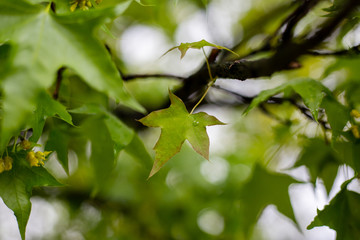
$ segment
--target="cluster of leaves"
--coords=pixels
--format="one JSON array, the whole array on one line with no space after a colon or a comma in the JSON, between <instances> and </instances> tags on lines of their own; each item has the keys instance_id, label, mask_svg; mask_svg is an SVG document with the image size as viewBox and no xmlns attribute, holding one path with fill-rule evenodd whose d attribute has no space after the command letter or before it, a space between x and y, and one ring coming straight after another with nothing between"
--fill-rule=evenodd
<instances>
[{"instance_id":1,"label":"cluster of leaves","mask_svg":"<svg viewBox=\"0 0 360 240\"><path fill-rule=\"evenodd\" d=\"M145 149L143 144L134 131L109 112L108 101L117 102L138 111L144 110L125 90L120 75L105 48L101 43L96 32L107 20L118 16L127 9L131 1L109 3L87 12L74 10L87 10L94 5L89 1L77 1L70 3L70 7L58 1L41 4L19 0L15 1L0 1L0 17L3 24L0 35L1 62L3 67L1 74L1 123L0 152L3 154L13 147L10 156L5 156L3 165L6 172L1 174L1 196L8 207L13 210L18 220L21 236L25 239L25 228L29 217L31 205L30 198L33 186L61 186L42 165L46 154L35 153L28 148L17 151L18 137L31 130L30 142L33 147L46 130L49 134L44 149L56 152L58 160L67 174L69 174L68 154L71 148L80 157L85 155L85 144L91 143L91 154L89 158L95 178L94 194L106 183L115 161L121 151L125 149L127 153L136 157L147 167L151 162L151 158ZM178 127L185 121L190 122L181 129L186 134L180 139L171 131L165 131L166 138L164 143L173 142L176 149L169 149L163 144L159 149L169 156L157 158L151 176L180 149L182 143L187 137L198 152L208 159L209 143L205 129L207 125L222 124L218 120L203 113L192 115L188 114L183 103L173 95L170 96L175 105L173 113L178 114ZM83 94L78 88L75 96L71 95L71 89L85 83ZM149 116L144 124L153 125L162 117L153 118ZM11 156L13 167L9 167L8 160ZM164 113L164 119L174 117ZM54 91L54 97L50 96L49 90ZM48 129L43 130L46 122ZM56 98L60 90L60 99ZM75 118L74 123L70 112ZM170 123L165 123L164 128Z\"/></svg>"},{"instance_id":2,"label":"cluster of leaves","mask_svg":"<svg viewBox=\"0 0 360 240\"><path fill-rule=\"evenodd\" d=\"M39 151L35 152L31 149L36 145L30 143L28 140L24 139L20 144L14 143L12 147L8 149L5 157L4 158L5 171L2 172L0 176L0 182L1 188L0 195L4 202L14 213L17 219L20 232L22 238L25 238L25 231L31 209L31 205L30 198L32 194L32 190L34 187L47 186L62 186L43 166L47 156L50 152L44 152Z\"/></svg>"},{"instance_id":3,"label":"cluster of leaves","mask_svg":"<svg viewBox=\"0 0 360 240\"><path fill-rule=\"evenodd\" d=\"M248 138L235 143L236 151L226 153L223 157L230 163L232 168L225 182L219 186L214 186L205 181L196 170L202 158L209 159L209 140L206 130L207 126L224 124L218 119L203 112L190 114L182 101L168 90L171 103L169 108L152 112L139 120L143 125L161 128L160 138L155 146L155 163L137 133L123 122L114 112L145 111L126 89L118 69L119 59L110 54L113 50L102 36L108 32L113 19L123 14L129 23L138 21L161 26L169 36L173 36L177 23L170 15L168 1L113 0L101 1L82 0L70 1L56 0L49 2L34 0L0 0L0 112L0 195L6 205L14 212L18 222L21 237L25 239L25 230L31 208L30 198L34 187L49 186L62 186L50 171L42 165L49 152L54 152L59 163L67 176L60 181L69 184L64 193L69 195L69 202L76 202L91 195L105 216L97 227L107 229L109 218L118 223L124 217L138 227L129 233L115 225L111 227L118 237L170 239L175 235L179 238L192 238L198 231L194 223L199 211L205 207L216 208L226 219L227 224L223 237L247 239L263 210L272 204L299 227L288 194L289 185L301 183L288 175L278 173L267 168L267 153L274 141L281 146L295 145L303 150L292 167L304 166L309 170L310 180L315 186L320 178L329 194L340 167L345 164L355 170L356 177L360 169L358 158L360 147L359 120L360 112L358 55L334 58L321 78L310 77L312 64L318 61L310 56L304 58L302 69L279 74L289 80L277 87L263 91L253 98L245 113L255 127ZM267 13L255 5L240 21L246 31L236 51L203 40L190 43L183 43L169 50L180 49L182 59L189 48L200 49L212 47L232 52L239 58L239 53L251 53L253 47L248 44L256 35L273 33L281 19L290 10L288 1L267 1L273 8ZM337 239L359 239L359 194L346 188L352 179L343 183L341 190L315 218L308 228L326 225L337 231ZM341 46L341 39L358 24L358 13L355 12L341 24L335 40L337 47ZM298 121L317 123L324 132L308 136L293 133ZM345 71L342 84L327 87L323 80L340 70ZM267 109L268 105L282 105L266 112L277 120L259 120L257 111L250 111L259 106ZM155 174L173 157L167 166L177 166L158 173L159 177L146 184L146 176ZM176 185L177 198L162 187L165 179L169 186ZM341 6L340 1L335 1L328 10L330 18ZM79 163L76 170L72 169L69 158L74 152ZM128 156L137 160L144 169L126 163ZM208 2L191 0L187 2L202 9ZM279 114L289 111L284 125L278 124ZM273 133L265 133L267 125L276 126ZM186 139L198 155L185 146L181 149ZM265 24L255 28L258 16ZM112 203L120 210L116 214L110 209ZM44 152L32 148L41 146L38 141L44 146ZM296 114L299 110L307 119L301 119ZM241 133L243 129L234 126L234 132ZM147 235L133 235L146 229ZM146 197L148 204L139 204ZM294 140L294 134L303 141ZM263 21L275 17L275 21Z\"/></svg>"},{"instance_id":4,"label":"cluster of leaves","mask_svg":"<svg viewBox=\"0 0 360 240\"><path fill-rule=\"evenodd\" d=\"M59 160L65 171L69 174L68 159L68 153L72 139L67 131L81 132L83 137L92 143L91 159L98 185L102 184L107 174L113 167L115 156L122 149L129 146L129 151L135 154L142 154L145 150L142 144L135 135L134 131L129 128L100 105L82 107L72 112L78 114L97 115L76 123L81 128L75 128L72 117L63 104L50 96L49 90L60 91L55 83L62 73L61 68L66 67L65 74L72 73L74 80L85 82L99 95L104 99L109 98L140 111L144 109L125 91L119 74L109 55L97 36L96 32L106 21L119 15L129 6L129 0L87 12L80 11L70 12L75 9L69 7L67 1L66 8L62 8L62 1L49 2L45 4L32 3L20 1L0 1L0 16L1 22L0 43L1 67L1 112L0 151L1 155L5 154L11 142L16 150L17 140L24 130L30 129L32 134L29 139L32 144L36 143L43 134L45 123L48 119L55 117L65 122L57 123L55 118L50 129L49 136L45 148L56 152ZM1 196L7 206L14 211L18 221L21 237L25 238L25 228L31 209L30 198L33 186L57 186L61 185L43 167L31 168L25 160L29 150L10 151L13 162L12 170L1 173ZM35 166L40 164L35 163L36 157L43 157L31 152L27 159ZM80 104L74 100L68 97L66 107L73 107ZM54 13L53 5L58 6L58 14ZM60 92L63 93L67 87L64 83ZM131 150L137 147L140 151ZM81 105L88 102L84 101Z\"/></svg>"}]
</instances>

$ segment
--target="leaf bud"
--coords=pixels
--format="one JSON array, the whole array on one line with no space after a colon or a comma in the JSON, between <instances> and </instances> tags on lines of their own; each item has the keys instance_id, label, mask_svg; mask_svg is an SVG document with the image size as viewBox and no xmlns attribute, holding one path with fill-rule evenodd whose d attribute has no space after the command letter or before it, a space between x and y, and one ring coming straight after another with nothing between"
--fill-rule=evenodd
<instances>
[{"instance_id":1,"label":"leaf bud","mask_svg":"<svg viewBox=\"0 0 360 240\"><path fill-rule=\"evenodd\" d=\"M36 166L41 166L39 165L39 161L36 157L34 152L32 151L28 152L28 153L26 157L26 159L29 163L31 167Z\"/></svg>"},{"instance_id":2,"label":"leaf bud","mask_svg":"<svg viewBox=\"0 0 360 240\"><path fill-rule=\"evenodd\" d=\"M9 156L5 156L3 160L4 170L7 171L11 170L12 168L13 160L14 159Z\"/></svg>"},{"instance_id":3,"label":"leaf bud","mask_svg":"<svg viewBox=\"0 0 360 240\"><path fill-rule=\"evenodd\" d=\"M360 118L360 112L355 109L353 109L350 113L350 115L356 118Z\"/></svg>"},{"instance_id":4,"label":"leaf bud","mask_svg":"<svg viewBox=\"0 0 360 240\"><path fill-rule=\"evenodd\" d=\"M21 147L25 150L29 150L31 148L31 144L28 140L24 139L20 144Z\"/></svg>"}]
</instances>

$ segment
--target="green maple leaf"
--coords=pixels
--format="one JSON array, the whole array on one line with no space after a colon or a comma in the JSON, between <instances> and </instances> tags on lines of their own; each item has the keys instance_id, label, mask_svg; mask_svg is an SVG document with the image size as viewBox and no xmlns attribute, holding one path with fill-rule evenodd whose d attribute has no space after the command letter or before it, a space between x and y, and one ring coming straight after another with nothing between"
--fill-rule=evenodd
<instances>
[{"instance_id":1,"label":"green maple leaf","mask_svg":"<svg viewBox=\"0 0 360 240\"><path fill-rule=\"evenodd\" d=\"M257 164L254 170L251 178L244 186L241 191L241 200L242 200L245 219L243 225L247 234L252 226L257 220L266 206L273 204L277 207L278 211L288 217L296 223L295 215L294 215L288 192L288 189L291 184L299 182L287 175L276 173L271 173L264 169L259 165Z\"/></svg>"},{"instance_id":2,"label":"green maple leaf","mask_svg":"<svg viewBox=\"0 0 360 240\"><path fill-rule=\"evenodd\" d=\"M209 158L209 139L206 130L206 126L217 125L223 125L223 123L214 117L202 112L194 114L190 114L187 110L183 102L169 90L169 95L171 102L171 104L169 108L152 112L145 117L139 120L143 124L150 127L161 127L161 134L159 139L154 148L155 152L156 152L155 161L151 171L149 177L153 176L167 161L180 151L183 142L187 139L190 143L195 151L207 159Z\"/></svg>"},{"instance_id":3,"label":"green maple leaf","mask_svg":"<svg viewBox=\"0 0 360 240\"><path fill-rule=\"evenodd\" d=\"M96 30L108 19L120 15L128 6L130 2L124 2L113 7L88 11L79 11L69 14L57 15L50 10L50 5L46 6L42 4L33 4L20 0L0 0L0 44L6 43L10 45L10 50L6 47L6 65L10 69L0 75L0 86L3 93L3 112L0 135L0 151L4 149L10 138L18 132L25 124L27 118L36 107L38 94L52 85L56 78L56 73L59 68L65 66L71 68L88 84L95 89L104 93L122 103L138 110L142 109L125 90L121 78L106 49L96 37Z\"/></svg>"},{"instance_id":4,"label":"green maple leaf","mask_svg":"<svg viewBox=\"0 0 360 240\"><path fill-rule=\"evenodd\" d=\"M238 54L229 49L228 48L213 44L213 43L208 42L204 39L197 42L186 43L182 43L178 46L176 46L170 49L165 53L162 55L164 55L171 51L175 49L178 49L181 53L181 60L186 54L186 53L190 48L195 49L200 49L206 46L213 47L219 49L223 49L228 51L238 56Z\"/></svg>"},{"instance_id":5,"label":"green maple leaf","mask_svg":"<svg viewBox=\"0 0 360 240\"><path fill-rule=\"evenodd\" d=\"M360 195L355 192L347 190L347 186L353 179L352 179L343 183L341 190L330 202L322 211L318 210L318 215L314 219L312 223L306 229L311 229L315 227L324 225L328 226L333 229L337 232L336 240L345 240L360 239Z\"/></svg>"},{"instance_id":6,"label":"green maple leaf","mask_svg":"<svg viewBox=\"0 0 360 240\"><path fill-rule=\"evenodd\" d=\"M51 98L49 94L45 92L41 92L38 97L38 107L34 112L31 118L30 122L29 127L33 129L33 133L30 139L31 141L35 142L39 139L41 135L47 118L56 116L69 124L73 125L71 116L63 105L57 101Z\"/></svg>"},{"instance_id":7,"label":"green maple leaf","mask_svg":"<svg viewBox=\"0 0 360 240\"><path fill-rule=\"evenodd\" d=\"M287 90L291 89L301 96L305 104L309 109L315 120L317 120L319 108L326 94L331 94L329 90L319 82L309 78L298 78L285 83L275 88L262 91L257 97L253 99L253 100L249 106L244 112L245 115L252 109L256 107L263 102L267 101L271 97Z\"/></svg>"},{"instance_id":8,"label":"green maple leaf","mask_svg":"<svg viewBox=\"0 0 360 240\"><path fill-rule=\"evenodd\" d=\"M304 147L294 167L298 167L304 165L309 169L311 181L315 186L317 178L321 178L322 179L327 192L329 193L333 185L335 179L337 175L338 168L341 163L338 158L331 146L326 144L322 139L314 138L309 140Z\"/></svg>"},{"instance_id":9,"label":"green maple leaf","mask_svg":"<svg viewBox=\"0 0 360 240\"><path fill-rule=\"evenodd\" d=\"M56 152L58 161L59 161L62 166L67 174L69 175L68 157L69 149L69 137L61 126L59 128L57 125L57 128L52 129L49 134L47 142L45 146L45 150L48 151L52 151Z\"/></svg>"},{"instance_id":10,"label":"green maple leaf","mask_svg":"<svg viewBox=\"0 0 360 240\"><path fill-rule=\"evenodd\" d=\"M146 150L146 149L142 142L135 132L120 120L101 106L92 104L87 104L79 108L70 110L71 113L84 114L98 117L98 119L89 119L86 121L91 121L91 124L85 122L83 126L85 133L94 144L92 145L93 149L91 157L95 172L100 182L107 177L109 172L113 169L114 163L114 149L115 151L115 157L122 149L141 162L144 166L148 167L152 159ZM58 142L58 139L54 139L53 143ZM57 147L54 143L52 147ZM98 126L95 128L92 126Z\"/></svg>"},{"instance_id":11,"label":"green maple leaf","mask_svg":"<svg viewBox=\"0 0 360 240\"><path fill-rule=\"evenodd\" d=\"M349 109L335 99L330 97L325 97L323 103L322 101L322 106L325 110L327 116L327 120L331 127L332 131L332 137L333 143L343 132L343 130L346 124L350 119L350 109Z\"/></svg>"},{"instance_id":12,"label":"green maple leaf","mask_svg":"<svg viewBox=\"0 0 360 240\"><path fill-rule=\"evenodd\" d=\"M6 171L0 174L0 196L4 202L14 213L17 219L18 225L22 239L25 239L25 231L31 209L31 204L30 199L33 187L46 186L62 186L44 167L30 167L25 158L27 152L23 151L14 156L12 156L14 160L12 170L10 171Z\"/></svg>"}]
</instances>

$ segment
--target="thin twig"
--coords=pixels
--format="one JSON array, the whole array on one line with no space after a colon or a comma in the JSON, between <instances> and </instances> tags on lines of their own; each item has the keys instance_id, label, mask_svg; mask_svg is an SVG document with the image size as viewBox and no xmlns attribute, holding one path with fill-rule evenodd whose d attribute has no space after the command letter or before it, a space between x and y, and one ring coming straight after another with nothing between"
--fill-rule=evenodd
<instances>
[{"instance_id":1,"label":"thin twig","mask_svg":"<svg viewBox=\"0 0 360 240\"><path fill-rule=\"evenodd\" d=\"M305 16L306 16L308 12L320 2L319 0L304 0L302 4L291 14L290 14L280 26L279 31L278 29L279 32L281 28L285 27L285 29L282 33L280 41L284 42L290 41L293 36L293 31L298 22Z\"/></svg>"},{"instance_id":2,"label":"thin twig","mask_svg":"<svg viewBox=\"0 0 360 240\"><path fill-rule=\"evenodd\" d=\"M174 79L183 80L186 78L184 77L178 76L170 74L131 74L127 75L123 75L122 78L125 81L127 81L135 79L144 78L170 78Z\"/></svg>"},{"instance_id":3,"label":"thin twig","mask_svg":"<svg viewBox=\"0 0 360 240\"><path fill-rule=\"evenodd\" d=\"M193 113L196 108L203 100L207 94L212 85L215 83L216 79L216 78L214 79L211 72L209 61L204 50L204 48L202 48L203 54L204 54L207 67L210 79L210 82L209 82L207 87L204 93L200 99L195 105L192 109L190 113L191 114Z\"/></svg>"}]
</instances>

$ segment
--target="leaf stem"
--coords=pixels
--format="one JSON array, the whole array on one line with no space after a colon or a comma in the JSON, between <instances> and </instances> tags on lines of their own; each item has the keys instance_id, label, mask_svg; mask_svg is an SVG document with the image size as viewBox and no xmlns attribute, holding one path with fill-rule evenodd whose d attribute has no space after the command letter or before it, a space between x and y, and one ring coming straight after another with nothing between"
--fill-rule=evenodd
<instances>
[{"instance_id":1,"label":"leaf stem","mask_svg":"<svg viewBox=\"0 0 360 240\"><path fill-rule=\"evenodd\" d=\"M213 82L213 79L210 66L209 62L203 47L202 48L203 54L204 54L207 67L209 75L211 82Z\"/></svg>"},{"instance_id":2,"label":"leaf stem","mask_svg":"<svg viewBox=\"0 0 360 240\"><path fill-rule=\"evenodd\" d=\"M16 136L15 140L14 138L14 143L12 151L13 152L17 151L16 150L16 144L19 137L20 136Z\"/></svg>"},{"instance_id":3,"label":"leaf stem","mask_svg":"<svg viewBox=\"0 0 360 240\"><path fill-rule=\"evenodd\" d=\"M202 46L202 50L204 54L207 67L210 79L210 82L208 84L206 89L204 93L200 99L192 109L190 113L191 115L194 111L203 100L207 94L212 85L215 83L216 79L216 78L214 79L212 75L210 66L207 56L206 58L206 54L203 47Z\"/></svg>"},{"instance_id":4,"label":"leaf stem","mask_svg":"<svg viewBox=\"0 0 360 240\"><path fill-rule=\"evenodd\" d=\"M213 85L214 81L213 81L209 83L208 86L203 95L201 98L193 108L190 113L191 115L197 107L203 100L207 94L211 86Z\"/></svg>"}]
</instances>

